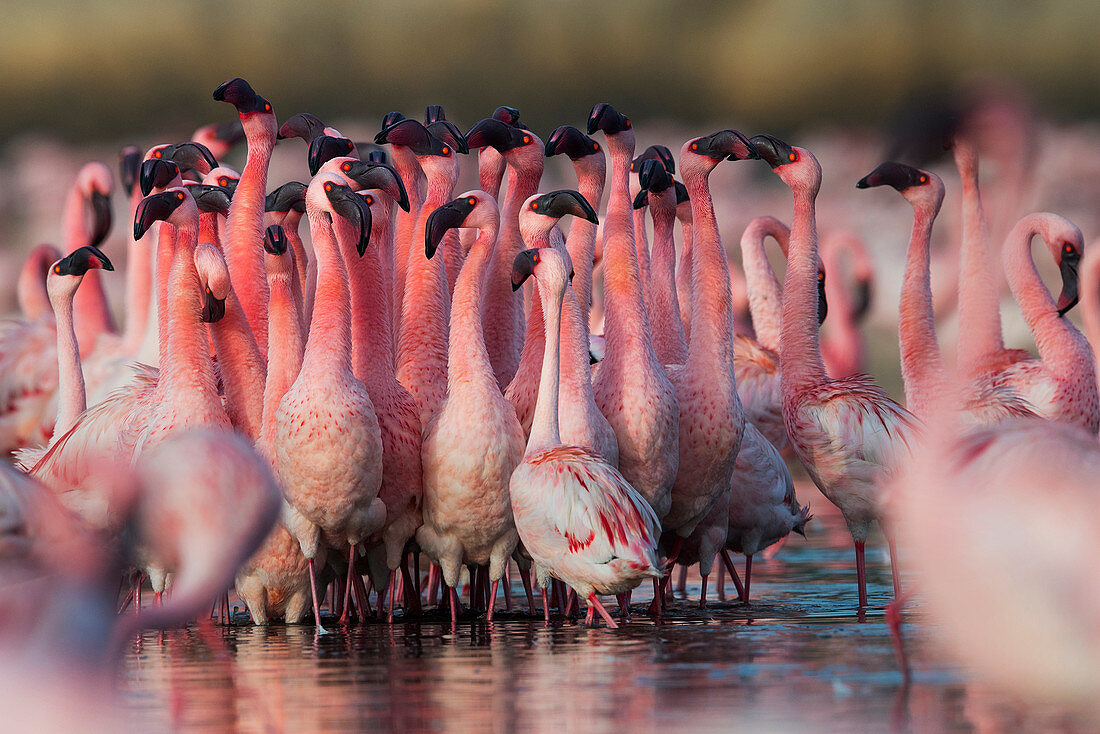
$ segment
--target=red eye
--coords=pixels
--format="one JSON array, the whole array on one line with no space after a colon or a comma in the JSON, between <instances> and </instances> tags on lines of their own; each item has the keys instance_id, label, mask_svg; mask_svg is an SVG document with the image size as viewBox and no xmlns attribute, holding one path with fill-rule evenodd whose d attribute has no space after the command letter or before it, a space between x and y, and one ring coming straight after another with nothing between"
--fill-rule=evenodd
<instances>
[{"instance_id":1,"label":"red eye","mask_svg":"<svg viewBox=\"0 0 1100 734\"><path fill-rule=\"evenodd\" d=\"M469 206L475 206L477 202L476 198L474 197L470 197L467 201Z\"/></svg>"},{"instance_id":2,"label":"red eye","mask_svg":"<svg viewBox=\"0 0 1100 734\"><path fill-rule=\"evenodd\" d=\"M793 151L787 155L790 162L793 162L797 160L797 154Z\"/></svg>"},{"instance_id":3,"label":"red eye","mask_svg":"<svg viewBox=\"0 0 1100 734\"><path fill-rule=\"evenodd\" d=\"M532 257L532 261L536 264L540 262L540 256L537 252L535 253L534 253Z\"/></svg>"},{"instance_id":4,"label":"red eye","mask_svg":"<svg viewBox=\"0 0 1100 734\"><path fill-rule=\"evenodd\" d=\"M633 162L630 167L630 171L635 171L635 165Z\"/></svg>"},{"instance_id":5,"label":"red eye","mask_svg":"<svg viewBox=\"0 0 1100 734\"><path fill-rule=\"evenodd\" d=\"M522 139L524 144L528 144L532 141L531 140L530 136L524 135Z\"/></svg>"},{"instance_id":6,"label":"red eye","mask_svg":"<svg viewBox=\"0 0 1100 734\"><path fill-rule=\"evenodd\" d=\"M444 155L448 155L449 153L450 152L448 147L443 147L442 150L442 154Z\"/></svg>"},{"instance_id":7,"label":"red eye","mask_svg":"<svg viewBox=\"0 0 1100 734\"><path fill-rule=\"evenodd\" d=\"M698 144L693 142L691 145L691 150L696 151L698 148Z\"/></svg>"},{"instance_id":8,"label":"red eye","mask_svg":"<svg viewBox=\"0 0 1100 734\"><path fill-rule=\"evenodd\" d=\"M924 174L919 177L919 181L922 185L923 184L927 182L927 178Z\"/></svg>"},{"instance_id":9,"label":"red eye","mask_svg":"<svg viewBox=\"0 0 1100 734\"><path fill-rule=\"evenodd\" d=\"M1069 244L1067 243L1064 248L1064 252L1067 254L1070 254L1074 252L1074 248Z\"/></svg>"},{"instance_id":10,"label":"red eye","mask_svg":"<svg viewBox=\"0 0 1100 734\"><path fill-rule=\"evenodd\" d=\"M629 129L632 126L630 121L628 120L626 120L625 125L625 127Z\"/></svg>"},{"instance_id":11,"label":"red eye","mask_svg":"<svg viewBox=\"0 0 1100 734\"><path fill-rule=\"evenodd\" d=\"M155 158L159 159L162 157L162 153L159 149L152 154Z\"/></svg>"},{"instance_id":12,"label":"red eye","mask_svg":"<svg viewBox=\"0 0 1100 734\"><path fill-rule=\"evenodd\" d=\"M350 163L346 162L341 166L342 170L346 172L350 171L351 165Z\"/></svg>"},{"instance_id":13,"label":"red eye","mask_svg":"<svg viewBox=\"0 0 1100 734\"><path fill-rule=\"evenodd\" d=\"M592 148L593 146L593 151L599 151L599 144L594 142Z\"/></svg>"},{"instance_id":14,"label":"red eye","mask_svg":"<svg viewBox=\"0 0 1100 734\"><path fill-rule=\"evenodd\" d=\"M531 207L532 210L537 210L539 206L538 202L536 202L538 201L532 202Z\"/></svg>"},{"instance_id":15,"label":"red eye","mask_svg":"<svg viewBox=\"0 0 1100 734\"><path fill-rule=\"evenodd\" d=\"M61 273L61 269L60 265L55 265L53 269L55 274L59 274Z\"/></svg>"},{"instance_id":16,"label":"red eye","mask_svg":"<svg viewBox=\"0 0 1100 734\"><path fill-rule=\"evenodd\" d=\"M228 185L228 180L226 177L222 177L220 178L219 179L219 185L224 187Z\"/></svg>"},{"instance_id":17,"label":"red eye","mask_svg":"<svg viewBox=\"0 0 1100 734\"><path fill-rule=\"evenodd\" d=\"M270 112L272 108L271 107L270 103L265 103L265 110L266 112Z\"/></svg>"},{"instance_id":18,"label":"red eye","mask_svg":"<svg viewBox=\"0 0 1100 734\"><path fill-rule=\"evenodd\" d=\"M367 204L369 205L373 204L373 197L370 195L366 195L365 198Z\"/></svg>"},{"instance_id":19,"label":"red eye","mask_svg":"<svg viewBox=\"0 0 1100 734\"><path fill-rule=\"evenodd\" d=\"M177 196L178 200L182 201L184 198L184 194L182 193L177 193Z\"/></svg>"},{"instance_id":20,"label":"red eye","mask_svg":"<svg viewBox=\"0 0 1100 734\"><path fill-rule=\"evenodd\" d=\"M326 192L331 192L332 190L332 185L331 183L327 183L323 185Z\"/></svg>"}]
</instances>

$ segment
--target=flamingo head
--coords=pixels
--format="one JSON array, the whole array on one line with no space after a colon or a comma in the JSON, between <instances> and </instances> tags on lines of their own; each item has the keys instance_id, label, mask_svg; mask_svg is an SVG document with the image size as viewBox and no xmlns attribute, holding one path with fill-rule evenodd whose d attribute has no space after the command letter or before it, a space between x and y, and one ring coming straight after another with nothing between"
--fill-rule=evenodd
<instances>
[{"instance_id":1,"label":"flamingo head","mask_svg":"<svg viewBox=\"0 0 1100 734\"><path fill-rule=\"evenodd\" d=\"M1056 261L1058 265L1063 285L1056 303L1058 315L1063 316L1079 302L1079 269L1084 247L1083 237L1079 229L1072 223L1059 217L1057 232L1051 239L1051 247L1052 253L1057 247Z\"/></svg>"},{"instance_id":2,"label":"flamingo head","mask_svg":"<svg viewBox=\"0 0 1100 734\"><path fill-rule=\"evenodd\" d=\"M224 216L228 215L232 196L232 192L229 188L216 185L187 182L185 186L191 194L199 211L203 213L212 213Z\"/></svg>"},{"instance_id":3,"label":"flamingo head","mask_svg":"<svg viewBox=\"0 0 1100 734\"><path fill-rule=\"evenodd\" d=\"M381 128L383 130L405 119L406 119L405 115L397 111L391 111L383 117Z\"/></svg>"},{"instance_id":4,"label":"flamingo head","mask_svg":"<svg viewBox=\"0 0 1100 734\"><path fill-rule=\"evenodd\" d=\"M596 213L589 202L578 191L567 189L562 189L543 194L538 194L531 197L525 202L523 211L528 212L557 220L567 215L572 215L586 220L594 224L598 224L598 218Z\"/></svg>"},{"instance_id":5,"label":"flamingo head","mask_svg":"<svg viewBox=\"0 0 1100 734\"><path fill-rule=\"evenodd\" d=\"M209 243L199 243L194 254L194 260L202 292L202 307L199 320L204 323L216 323L225 316L225 302L232 290L229 273L224 257L216 247Z\"/></svg>"},{"instance_id":6,"label":"flamingo head","mask_svg":"<svg viewBox=\"0 0 1100 734\"><path fill-rule=\"evenodd\" d=\"M252 115L258 114L274 116L271 104L264 98L256 93L248 82L238 77L229 80L220 85L213 93L213 100L228 102L235 107L242 120Z\"/></svg>"},{"instance_id":7,"label":"flamingo head","mask_svg":"<svg viewBox=\"0 0 1100 734\"><path fill-rule=\"evenodd\" d=\"M824 323L827 316L828 310L826 295L826 275L819 258L817 277L818 312L817 314L819 326Z\"/></svg>"},{"instance_id":8,"label":"flamingo head","mask_svg":"<svg viewBox=\"0 0 1100 734\"><path fill-rule=\"evenodd\" d=\"M331 179L323 180L323 190L334 212L352 223L358 230L358 238L356 242L357 251L360 257L365 253L369 241L372 223L372 217L370 208L366 201L349 187L338 183Z\"/></svg>"},{"instance_id":9,"label":"flamingo head","mask_svg":"<svg viewBox=\"0 0 1100 734\"><path fill-rule=\"evenodd\" d=\"M287 119L278 130L277 139L302 138L306 143L310 143L324 133L325 125L320 119L309 113L298 113Z\"/></svg>"},{"instance_id":10,"label":"flamingo head","mask_svg":"<svg viewBox=\"0 0 1100 734\"><path fill-rule=\"evenodd\" d=\"M676 192L676 216L679 221L690 224L693 220L691 209L689 194L685 185L678 180L673 182Z\"/></svg>"},{"instance_id":11,"label":"flamingo head","mask_svg":"<svg viewBox=\"0 0 1100 734\"><path fill-rule=\"evenodd\" d=\"M744 160L757 159L761 156L753 142L736 130L724 129L706 136L689 140L682 146L681 157L682 175L689 177L693 175L705 176L723 160Z\"/></svg>"},{"instance_id":12,"label":"flamingo head","mask_svg":"<svg viewBox=\"0 0 1100 734\"><path fill-rule=\"evenodd\" d=\"M228 153L245 138L242 122L238 119L223 123L211 123L198 128L192 136L192 140L202 144L212 151L219 151L215 157L221 157Z\"/></svg>"},{"instance_id":13,"label":"flamingo head","mask_svg":"<svg viewBox=\"0 0 1100 734\"><path fill-rule=\"evenodd\" d=\"M210 171L203 179L202 183L220 187L227 190L231 198L235 192L240 180L240 174L235 170L225 166L219 166Z\"/></svg>"},{"instance_id":14,"label":"flamingo head","mask_svg":"<svg viewBox=\"0 0 1100 734\"><path fill-rule=\"evenodd\" d=\"M511 280L513 292L517 291L532 275L560 297L564 292L567 283L573 276L567 253L554 248L538 248L521 251L514 259Z\"/></svg>"},{"instance_id":15,"label":"flamingo head","mask_svg":"<svg viewBox=\"0 0 1100 734\"><path fill-rule=\"evenodd\" d=\"M762 134L751 137L750 141L756 149L759 157L767 163L785 184L809 189L815 195L820 188L821 178L821 169L815 157L806 149L792 146L772 135Z\"/></svg>"},{"instance_id":16,"label":"flamingo head","mask_svg":"<svg viewBox=\"0 0 1100 734\"><path fill-rule=\"evenodd\" d=\"M197 217L197 210L194 200L184 187L174 187L162 192L146 196L139 204L135 213L134 230L134 241L140 240L155 221L172 221L178 210L190 208Z\"/></svg>"},{"instance_id":17,"label":"flamingo head","mask_svg":"<svg viewBox=\"0 0 1100 734\"><path fill-rule=\"evenodd\" d=\"M523 129L527 129L526 125L520 121L520 113L518 109L510 106L503 105L497 107L494 111L491 117L506 123L514 127Z\"/></svg>"},{"instance_id":18,"label":"flamingo head","mask_svg":"<svg viewBox=\"0 0 1100 734\"><path fill-rule=\"evenodd\" d=\"M599 143L583 133L578 129L569 125L562 125L555 129L546 142L544 151L546 158L561 154L568 156L574 162L595 154L601 151Z\"/></svg>"},{"instance_id":19,"label":"flamingo head","mask_svg":"<svg viewBox=\"0 0 1100 734\"><path fill-rule=\"evenodd\" d=\"M351 159L346 159L339 166L339 170L342 175L353 181L362 189L378 189L386 193L391 198L406 212L410 212L410 204L407 191L401 178L395 169L387 164Z\"/></svg>"},{"instance_id":20,"label":"flamingo head","mask_svg":"<svg viewBox=\"0 0 1100 734\"><path fill-rule=\"evenodd\" d=\"M434 136L450 146L459 153L468 154L469 150L464 137L456 125L446 119L443 107L439 105L430 105L426 107L425 118L425 127Z\"/></svg>"},{"instance_id":21,"label":"flamingo head","mask_svg":"<svg viewBox=\"0 0 1100 734\"><path fill-rule=\"evenodd\" d=\"M433 257L448 230L458 228L485 228L496 229L499 225L499 212L494 198L486 192L478 190L471 190L433 211L428 218L425 231L425 255L429 260Z\"/></svg>"},{"instance_id":22,"label":"flamingo head","mask_svg":"<svg viewBox=\"0 0 1100 734\"><path fill-rule=\"evenodd\" d=\"M320 135L310 142L308 152L308 164L311 175L316 175L323 164L334 157L343 156L358 156L353 142L348 138Z\"/></svg>"},{"instance_id":23,"label":"flamingo head","mask_svg":"<svg viewBox=\"0 0 1100 734\"><path fill-rule=\"evenodd\" d=\"M675 174L675 161L670 150L666 146L660 145L650 145L642 154L638 156L631 162L630 172L640 174L644 162L648 160L655 160L661 163L662 167L670 174Z\"/></svg>"},{"instance_id":24,"label":"flamingo head","mask_svg":"<svg viewBox=\"0 0 1100 734\"><path fill-rule=\"evenodd\" d=\"M138 182L142 160L142 154L140 148L130 145L122 148L119 154L119 163L120 181L126 193L131 194Z\"/></svg>"},{"instance_id":25,"label":"flamingo head","mask_svg":"<svg viewBox=\"0 0 1100 734\"><path fill-rule=\"evenodd\" d=\"M193 171L203 177L217 166L217 161L209 150L202 144L188 141L183 143L157 146L150 150L142 164L139 181L143 195L148 196L154 187L159 188L165 187L177 176L182 176L182 172ZM163 165L170 163L174 166Z\"/></svg>"},{"instance_id":26,"label":"flamingo head","mask_svg":"<svg viewBox=\"0 0 1100 734\"><path fill-rule=\"evenodd\" d=\"M945 190L942 181L936 174L897 162L888 161L881 164L870 173L857 182L856 187L862 189L886 185L890 186L902 194L902 196L914 206L931 207L933 215L938 212L943 200Z\"/></svg>"},{"instance_id":27,"label":"flamingo head","mask_svg":"<svg viewBox=\"0 0 1100 734\"><path fill-rule=\"evenodd\" d=\"M266 228L263 242L265 251L271 255L280 256L284 255L287 251L289 242L282 224L273 224Z\"/></svg>"},{"instance_id":28,"label":"flamingo head","mask_svg":"<svg viewBox=\"0 0 1100 734\"><path fill-rule=\"evenodd\" d=\"M287 213L293 210L301 213L305 213L305 195L306 185L296 181L291 181L279 187L265 197L265 212Z\"/></svg>"},{"instance_id":29,"label":"flamingo head","mask_svg":"<svg viewBox=\"0 0 1100 734\"><path fill-rule=\"evenodd\" d=\"M406 118L402 118L385 128L375 136L374 142L379 145L389 144L408 147L419 158L430 156L450 157L454 155L453 147L431 134L427 128L418 121Z\"/></svg>"},{"instance_id":30,"label":"flamingo head","mask_svg":"<svg viewBox=\"0 0 1100 734\"><path fill-rule=\"evenodd\" d=\"M609 136L619 134L631 130L632 126L631 121L624 115L615 110L609 103L597 103L591 110L587 122L587 132L590 136L598 130L602 131Z\"/></svg>"},{"instance_id":31,"label":"flamingo head","mask_svg":"<svg viewBox=\"0 0 1100 734\"><path fill-rule=\"evenodd\" d=\"M674 181L671 174L660 159L651 158L642 162L638 167L639 171L638 178L640 189L633 202L633 209L639 209L645 207L649 200L649 195L659 196L673 187Z\"/></svg>"},{"instance_id":32,"label":"flamingo head","mask_svg":"<svg viewBox=\"0 0 1100 734\"><path fill-rule=\"evenodd\" d=\"M93 269L114 270L113 265L107 256L93 244L81 247L54 263L50 270L52 274L60 276L82 276L89 270Z\"/></svg>"},{"instance_id":33,"label":"flamingo head","mask_svg":"<svg viewBox=\"0 0 1100 734\"><path fill-rule=\"evenodd\" d=\"M511 151L530 150L533 146L538 145L540 160L543 153L543 147L540 141L528 130L507 123L495 118L485 118L473 126L466 134L465 141L469 149L491 147L507 157Z\"/></svg>"}]
</instances>

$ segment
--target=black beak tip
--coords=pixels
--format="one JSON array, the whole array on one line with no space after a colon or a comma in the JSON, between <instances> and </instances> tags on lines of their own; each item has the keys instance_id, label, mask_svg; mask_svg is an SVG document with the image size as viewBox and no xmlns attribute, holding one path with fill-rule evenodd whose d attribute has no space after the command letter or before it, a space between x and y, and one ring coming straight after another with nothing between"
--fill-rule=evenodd
<instances>
[{"instance_id":1,"label":"black beak tip","mask_svg":"<svg viewBox=\"0 0 1100 734\"><path fill-rule=\"evenodd\" d=\"M866 176L860 180L856 184L856 189L864 189L871 188Z\"/></svg>"}]
</instances>

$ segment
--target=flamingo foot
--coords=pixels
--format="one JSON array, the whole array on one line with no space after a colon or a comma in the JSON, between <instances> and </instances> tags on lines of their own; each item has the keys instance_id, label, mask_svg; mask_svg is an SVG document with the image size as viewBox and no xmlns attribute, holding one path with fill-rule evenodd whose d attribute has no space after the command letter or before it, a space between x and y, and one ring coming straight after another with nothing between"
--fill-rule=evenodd
<instances>
[{"instance_id":1,"label":"flamingo foot","mask_svg":"<svg viewBox=\"0 0 1100 734\"><path fill-rule=\"evenodd\" d=\"M593 608L595 608L611 629L618 629L619 627L611 616L607 611L594 593L587 596L588 606L588 617L591 619Z\"/></svg>"},{"instance_id":2,"label":"flamingo foot","mask_svg":"<svg viewBox=\"0 0 1100 734\"><path fill-rule=\"evenodd\" d=\"M327 630L323 627L318 599L314 559L310 558L308 562L312 601L315 618L316 631L317 635L328 634Z\"/></svg>"},{"instance_id":3,"label":"flamingo foot","mask_svg":"<svg viewBox=\"0 0 1100 734\"><path fill-rule=\"evenodd\" d=\"M661 585L658 579L654 578L653 581L654 596L648 610L648 615L659 618L663 615Z\"/></svg>"}]
</instances>

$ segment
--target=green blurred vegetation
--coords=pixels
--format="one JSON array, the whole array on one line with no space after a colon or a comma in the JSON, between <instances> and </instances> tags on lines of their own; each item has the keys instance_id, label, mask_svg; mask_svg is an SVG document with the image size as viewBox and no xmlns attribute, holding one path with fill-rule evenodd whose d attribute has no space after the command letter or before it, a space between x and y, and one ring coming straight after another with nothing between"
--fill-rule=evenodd
<instances>
[{"instance_id":1,"label":"green blurred vegetation","mask_svg":"<svg viewBox=\"0 0 1100 734\"><path fill-rule=\"evenodd\" d=\"M468 126L500 104L517 105L528 125L543 132L564 121L579 122L594 101L609 100L636 118L686 119L776 130L826 121L876 121L912 94L951 86L973 75L1010 76L1063 117L1095 114L1100 98L1100 44L1095 43L1100 7L1098 2L847 0L814 3L806 0L708 1L459 0L455 2L347 0L323 2L190 0L167 3L43 1L5 4L0 29L0 136L6 139L28 132L55 134L71 140L104 139L153 130L186 136L199 124L228 117L209 94L223 79L241 75L272 102L281 118L306 109L327 120L400 109L413 113L428 103L442 103L460 126Z\"/></svg>"}]
</instances>

